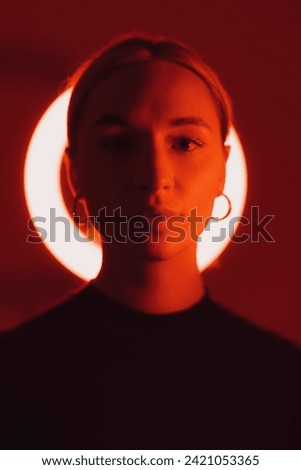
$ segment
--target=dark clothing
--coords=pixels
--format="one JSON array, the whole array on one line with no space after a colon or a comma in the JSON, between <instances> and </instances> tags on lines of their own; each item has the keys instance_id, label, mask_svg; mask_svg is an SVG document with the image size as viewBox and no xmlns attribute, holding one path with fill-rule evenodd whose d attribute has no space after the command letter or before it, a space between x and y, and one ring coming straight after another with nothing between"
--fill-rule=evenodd
<instances>
[{"instance_id":1,"label":"dark clothing","mask_svg":"<svg viewBox=\"0 0 301 470\"><path fill-rule=\"evenodd\" d=\"M39 317L1 336L1 434L0 448L5 449L260 449L299 449L301 442L301 420L300 405L301 397L300 350L288 342L245 321L212 300L208 292L200 302L187 310L171 314L157 315L134 311L110 299L90 283L85 287Z\"/></svg>"}]
</instances>

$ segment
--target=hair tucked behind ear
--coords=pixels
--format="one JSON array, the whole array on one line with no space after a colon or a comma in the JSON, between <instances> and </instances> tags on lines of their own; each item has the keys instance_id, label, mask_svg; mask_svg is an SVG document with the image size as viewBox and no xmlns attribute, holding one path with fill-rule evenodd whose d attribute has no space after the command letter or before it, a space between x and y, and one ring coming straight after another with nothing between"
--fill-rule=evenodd
<instances>
[{"instance_id":1,"label":"hair tucked behind ear","mask_svg":"<svg viewBox=\"0 0 301 470\"><path fill-rule=\"evenodd\" d=\"M72 87L73 88L68 111L68 120L67 124L69 144L72 155L75 145L76 131L89 95L95 86L105 77L120 67L133 62L142 61L152 61L159 59L175 63L190 70L201 78L207 86L216 105L220 121L221 135L224 142L228 134L232 121L232 108L230 99L217 75L201 58L195 49L179 40L162 35L154 35L139 31L131 31L114 37L105 45L79 66L65 83L65 89Z\"/></svg>"}]
</instances>

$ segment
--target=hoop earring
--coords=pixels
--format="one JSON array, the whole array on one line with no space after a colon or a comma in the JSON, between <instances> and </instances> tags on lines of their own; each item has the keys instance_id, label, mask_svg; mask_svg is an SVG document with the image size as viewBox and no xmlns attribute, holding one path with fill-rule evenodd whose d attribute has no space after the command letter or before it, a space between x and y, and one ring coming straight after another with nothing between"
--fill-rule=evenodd
<instances>
[{"instance_id":1,"label":"hoop earring","mask_svg":"<svg viewBox=\"0 0 301 470\"><path fill-rule=\"evenodd\" d=\"M228 196L226 194L222 193L218 196L224 196L227 200L229 206L228 209L227 213L222 217L221 218L217 217L210 217L210 218L215 220L217 221L221 221L228 217L228 216L230 213L232 209L232 205L230 200Z\"/></svg>"},{"instance_id":2,"label":"hoop earring","mask_svg":"<svg viewBox=\"0 0 301 470\"><path fill-rule=\"evenodd\" d=\"M81 220L79 215L78 217L76 214L76 212L77 204L79 200L83 200L83 198L82 194L77 194L74 199L72 209L72 217L77 221L79 225L86 225L88 219L85 217L84 221Z\"/></svg>"}]
</instances>

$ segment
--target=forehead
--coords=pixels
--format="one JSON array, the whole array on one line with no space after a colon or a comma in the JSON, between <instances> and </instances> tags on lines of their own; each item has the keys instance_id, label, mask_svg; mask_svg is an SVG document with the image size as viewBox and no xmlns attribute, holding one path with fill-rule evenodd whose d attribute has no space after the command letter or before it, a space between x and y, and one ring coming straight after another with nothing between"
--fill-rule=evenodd
<instances>
[{"instance_id":1,"label":"forehead","mask_svg":"<svg viewBox=\"0 0 301 470\"><path fill-rule=\"evenodd\" d=\"M162 60L156 60L152 62L138 62L122 66L100 81L98 85L94 87L87 100L82 118L84 126L90 126L103 114L111 114L123 117L137 126L146 127L152 124L163 125L172 119L184 116L197 116L205 121L217 133L219 129L219 119L215 103L205 82L193 72L183 66Z\"/></svg>"}]
</instances>

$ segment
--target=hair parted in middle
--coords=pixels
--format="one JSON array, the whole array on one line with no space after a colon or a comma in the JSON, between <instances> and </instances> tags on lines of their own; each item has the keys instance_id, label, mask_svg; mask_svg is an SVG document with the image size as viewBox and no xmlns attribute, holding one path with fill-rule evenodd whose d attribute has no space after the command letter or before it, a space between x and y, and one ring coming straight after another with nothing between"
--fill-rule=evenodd
<instances>
[{"instance_id":1,"label":"hair parted in middle","mask_svg":"<svg viewBox=\"0 0 301 470\"><path fill-rule=\"evenodd\" d=\"M225 142L233 121L231 101L216 73L202 59L196 50L182 41L163 35L154 35L140 31L131 31L114 37L98 51L92 54L90 58L81 64L65 83L65 89L73 88L68 110L67 128L69 145L68 154L74 154L76 133L88 97L92 90L104 78L117 69L128 64L145 61L149 62L159 59L177 64L188 69L200 77L207 86L215 103L219 117L222 141Z\"/></svg>"}]
</instances>

